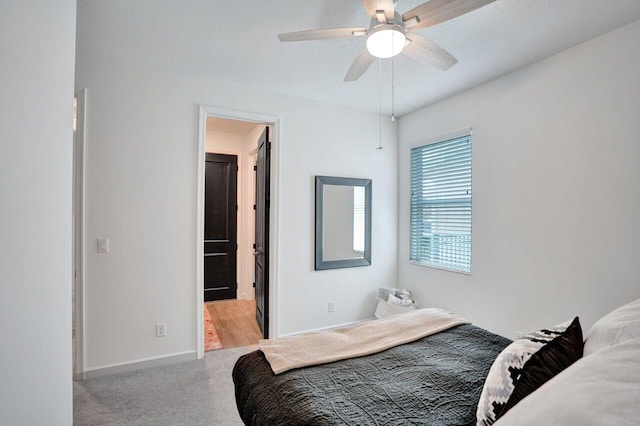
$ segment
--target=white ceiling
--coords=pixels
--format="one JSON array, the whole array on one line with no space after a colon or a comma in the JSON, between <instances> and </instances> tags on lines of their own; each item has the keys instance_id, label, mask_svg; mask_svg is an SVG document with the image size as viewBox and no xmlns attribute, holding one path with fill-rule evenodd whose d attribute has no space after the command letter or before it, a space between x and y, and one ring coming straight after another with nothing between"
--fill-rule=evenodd
<instances>
[{"instance_id":1,"label":"white ceiling","mask_svg":"<svg viewBox=\"0 0 640 426\"><path fill-rule=\"evenodd\" d=\"M209 78L225 84L234 84L377 112L381 96L385 113L390 112L391 60L376 63L356 82L344 83L343 78L355 56L364 47L365 39L332 40L280 43L276 34L309 29L339 27L368 27L369 19L359 0L78 0L77 48L79 54L90 54L178 73ZM640 0L498 0L493 3L456 19L416 32L435 41L454 55L460 62L446 72L418 63L401 55L394 60L396 114L400 115L505 74L640 18ZM403 13L424 0L398 0L396 10Z\"/></svg>"}]
</instances>

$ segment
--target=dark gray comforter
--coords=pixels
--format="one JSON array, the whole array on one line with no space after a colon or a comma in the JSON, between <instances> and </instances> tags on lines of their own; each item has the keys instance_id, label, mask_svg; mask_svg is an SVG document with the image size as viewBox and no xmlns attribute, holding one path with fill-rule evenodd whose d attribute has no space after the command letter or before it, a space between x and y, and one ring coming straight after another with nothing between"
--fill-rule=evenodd
<instances>
[{"instance_id":1,"label":"dark gray comforter","mask_svg":"<svg viewBox=\"0 0 640 426\"><path fill-rule=\"evenodd\" d=\"M475 413L486 375L494 359L511 342L507 339L471 325L461 325L440 333L372 355L289 371L275 376L261 351L249 353L238 360L233 371L237 408L246 425L404 425L411 424L436 425L475 425Z\"/></svg>"}]
</instances>

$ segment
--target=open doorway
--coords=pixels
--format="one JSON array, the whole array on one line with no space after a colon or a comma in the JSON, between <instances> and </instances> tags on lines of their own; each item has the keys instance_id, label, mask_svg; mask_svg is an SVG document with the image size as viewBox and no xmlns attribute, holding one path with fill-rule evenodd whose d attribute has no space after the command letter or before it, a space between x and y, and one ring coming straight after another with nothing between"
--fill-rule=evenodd
<instances>
[{"instance_id":1,"label":"open doorway","mask_svg":"<svg viewBox=\"0 0 640 426\"><path fill-rule=\"evenodd\" d=\"M260 339L269 335L269 313L273 301L269 286L271 281L269 252L276 241L270 241L271 225L275 217L271 215L270 201L272 184L269 133L275 131L275 121L261 119L213 115L201 110L201 172L203 186L198 208L202 207L202 217L197 230L202 231L201 270L202 287L198 286L202 302L198 311L202 313L201 330L198 335L203 337L202 352L198 349L199 356L209 349L226 348L255 344Z\"/></svg>"}]
</instances>

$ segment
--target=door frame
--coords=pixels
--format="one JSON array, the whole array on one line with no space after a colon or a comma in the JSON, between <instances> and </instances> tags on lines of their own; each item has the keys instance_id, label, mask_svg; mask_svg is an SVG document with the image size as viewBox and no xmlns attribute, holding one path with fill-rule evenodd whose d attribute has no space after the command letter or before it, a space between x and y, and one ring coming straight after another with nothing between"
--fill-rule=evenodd
<instances>
[{"instance_id":1,"label":"door frame","mask_svg":"<svg viewBox=\"0 0 640 426\"><path fill-rule=\"evenodd\" d=\"M203 259L204 249L203 244L204 222L204 178L205 162L206 118L210 116L267 125L271 127L270 136L272 144L271 154L269 244L269 274L268 278L269 298L269 336L277 337L277 328L278 260L279 186L279 169L280 147L278 142L280 119L276 116L259 113L240 111L214 106L199 105L199 122L197 148L196 223L195 237L196 255L195 275L196 279L196 298L195 302L196 314L196 349L197 359L204 358L204 318L203 314L204 304L204 264Z\"/></svg>"},{"instance_id":2,"label":"door frame","mask_svg":"<svg viewBox=\"0 0 640 426\"><path fill-rule=\"evenodd\" d=\"M73 258L72 284L74 293L75 327L75 367L73 373L75 380L85 380L85 347L84 320L85 316L84 305L84 233L85 199L84 195L85 169L86 107L87 89L83 88L74 93L77 100L76 111L76 126L73 150L73 199L72 218L73 226L72 230Z\"/></svg>"}]
</instances>

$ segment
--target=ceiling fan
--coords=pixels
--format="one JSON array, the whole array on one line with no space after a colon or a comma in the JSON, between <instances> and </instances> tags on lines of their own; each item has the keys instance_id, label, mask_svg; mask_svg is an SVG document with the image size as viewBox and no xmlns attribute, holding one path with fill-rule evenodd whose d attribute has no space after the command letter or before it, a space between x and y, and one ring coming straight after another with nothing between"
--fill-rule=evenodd
<instances>
[{"instance_id":1,"label":"ceiling fan","mask_svg":"<svg viewBox=\"0 0 640 426\"><path fill-rule=\"evenodd\" d=\"M371 20L370 28L336 28L311 30L279 34L277 38L284 42L342 38L366 37L367 45L357 56L345 76L344 81L355 81L366 71L376 58L389 58L401 53L419 62L445 70L459 62L449 52L432 41L410 31L426 28L457 17L488 4L496 0L431 0L417 6L401 15L395 9L393 0L362 0L363 5Z\"/></svg>"}]
</instances>

